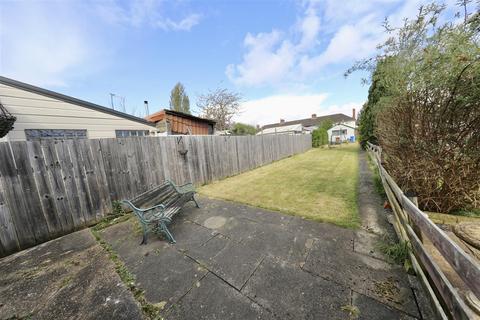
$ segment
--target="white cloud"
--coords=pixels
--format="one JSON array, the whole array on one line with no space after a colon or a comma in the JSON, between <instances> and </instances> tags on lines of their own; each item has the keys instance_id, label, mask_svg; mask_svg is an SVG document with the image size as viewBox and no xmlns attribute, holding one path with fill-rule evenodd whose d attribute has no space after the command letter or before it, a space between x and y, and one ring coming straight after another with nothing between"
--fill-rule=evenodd
<instances>
[{"instance_id":1,"label":"white cloud","mask_svg":"<svg viewBox=\"0 0 480 320\"><path fill-rule=\"evenodd\" d=\"M63 75L72 70L76 66L88 61L95 51L93 47L95 41L89 39L88 31L79 23L71 23L76 20L74 12L60 8L55 19L48 19L48 10L40 4L19 2L4 7L0 16L0 37L1 47L0 72L6 76L41 85L47 85L62 86L66 85Z\"/></svg>"},{"instance_id":2,"label":"white cloud","mask_svg":"<svg viewBox=\"0 0 480 320\"><path fill-rule=\"evenodd\" d=\"M320 1L313 1L318 4L321 3L325 6L323 11L325 19L330 23L339 23L343 24L347 21L351 21L372 13L373 12L377 12L384 13L389 6L404 2L404 3L411 2L411 0L406 0L402 1L398 0L370 0L366 1L352 0L343 0L341 4L339 4L338 0L318 0ZM383 17L387 15L383 13Z\"/></svg>"},{"instance_id":3,"label":"white cloud","mask_svg":"<svg viewBox=\"0 0 480 320\"><path fill-rule=\"evenodd\" d=\"M357 23L353 24L345 24L333 36L325 50L320 54L311 56L305 55L301 57L299 64L299 72L303 75L307 75L319 71L324 67L330 64L340 63L346 61L355 61L369 56L375 51L378 44L385 39L385 33L382 32L376 16L371 15L364 18Z\"/></svg>"},{"instance_id":4,"label":"white cloud","mask_svg":"<svg viewBox=\"0 0 480 320\"><path fill-rule=\"evenodd\" d=\"M305 17L298 22L298 26L297 28L301 35L301 40L297 46L296 50L301 51L312 47L316 45L318 41L317 38L319 34L321 25L320 24L320 18L317 14L317 12L312 5L306 9Z\"/></svg>"},{"instance_id":5,"label":"white cloud","mask_svg":"<svg viewBox=\"0 0 480 320\"><path fill-rule=\"evenodd\" d=\"M200 14L191 14L177 22L170 19L167 19L163 22L158 22L158 26L165 30L184 31L190 31L192 27L196 25L200 22L201 16Z\"/></svg>"},{"instance_id":6,"label":"white cloud","mask_svg":"<svg viewBox=\"0 0 480 320\"><path fill-rule=\"evenodd\" d=\"M106 21L113 24L130 25L128 26L139 27L146 25L155 28L159 28L166 31L190 31L192 27L200 23L202 16L197 13L191 13L179 18L175 19L166 15L163 1L159 0L134 0L124 5L115 0L110 1L95 3L97 14Z\"/></svg>"},{"instance_id":7,"label":"white cloud","mask_svg":"<svg viewBox=\"0 0 480 320\"><path fill-rule=\"evenodd\" d=\"M292 46L289 41L280 41L283 35L275 30L269 33L261 33L255 36L247 34L244 41L244 45L248 48L248 52L244 57L244 62L240 65L228 65L226 72L229 78L234 79L236 83L243 85L260 85L266 81L270 81L281 78L292 66L294 62L294 54Z\"/></svg>"},{"instance_id":8,"label":"white cloud","mask_svg":"<svg viewBox=\"0 0 480 320\"><path fill-rule=\"evenodd\" d=\"M268 86L301 81L306 81L308 77L317 76L328 66L337 65L345 66L363 58L367 58L375 53L377 45L387 37L382 28L383 19L387 16L396 24L401 23L401 18L414 16L422 0L378 0L368 1L348 0L340 4L334 0L321 1L317 0L304 1L301 16L289 33L276 30L269 33L247 34L244 41L245 53L241 62L237 64L229 64L226 69L226 76L234 83L241 86Z\"/></svg>"},{"instance_id":9,"label":"white cloud","mask_svg":"<svg viewBox=\"0 0 480 320\"><path fill-rule=\"evenodd\" d=\"M281 118L287 121L311 117L312 114L317 114L317 116L339 113L343 113L347 115L352 115L352 108L360 109L362 103L349 103L342 105L325 105L325 101L327 94L321 93L316 94L296 95L274 95L258 99L246 101L241 106L242 113L235 118L234 121L245 123L256 125L256 124L263 125L271 123L277 123Z\"/></svg>"}]
</instances>

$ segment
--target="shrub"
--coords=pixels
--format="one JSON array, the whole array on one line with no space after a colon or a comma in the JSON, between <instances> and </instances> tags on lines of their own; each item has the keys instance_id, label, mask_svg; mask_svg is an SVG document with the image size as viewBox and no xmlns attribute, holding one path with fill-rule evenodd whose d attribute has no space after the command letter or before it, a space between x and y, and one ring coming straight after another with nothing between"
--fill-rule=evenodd
<instances>
[{"instance_id":1,"label":"shrub","mask_svg":"<svg viewBox=\"0 0 480 320\"><path fill-rule=\"evenodd\" d=\"M438 25L438 20L445 7L433 4L421 8L416 20L406 21L400 29L387 28L393 35L380 47L382 51L375 59L366 61L352 69L372 69L372 84L383 89L366 106L372 109L363 111L373 116L374 134L383 149L385 167L404 191L413 191L418 195L420 207L424 210L446 212L458 210L473 210L480 207L480 100L480 56L479 37L480 15L466 16L464 22ZM371 124L362 115L360 119L360 128Z\"/></svg>"},{"instance_id":2,"label":"shrub","mask_svg":"<svg viewBox=\"0 0 480 320\"><path fill-rule=\"evenodd\" d=\"M328 131L333 125L333 123L329 120L325 120L320 123L319 127L312 132L312 143L313 147L320 147L328 144L329 143L328 138Z\"/></svg>"},{"instance_id":3,"label":"shrub","mask_svg":"<svg viewBox=\"0 0 480 320\"><path fill-rule=\"evenodd\" d=\"M122 216L126 213L124 209L121 201L113 201L112 204L112 211L111 216L116 217Z\"/></svg>"},{"instance_id":4,"label":"shrub","mask_svg":"<svg viewBox=\"0 0 480 320\"><path fill-rule=\"evenodd\" d=\"M257 129L253 126L247 124L239 123L235 123L233 126L232 130L231 128L231 133L235 135L254 135L257 133Z\"/></svg>"}]
</instances>

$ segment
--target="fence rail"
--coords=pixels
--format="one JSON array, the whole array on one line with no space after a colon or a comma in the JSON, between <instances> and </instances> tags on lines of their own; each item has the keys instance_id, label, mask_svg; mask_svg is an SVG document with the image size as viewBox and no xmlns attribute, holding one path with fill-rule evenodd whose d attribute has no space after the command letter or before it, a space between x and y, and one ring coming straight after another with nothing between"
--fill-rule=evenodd
<instances>
[{"instance_id":1,"label":"fence rail","mask_svg":"<svg viewBox=\"0 0 480 320\"><path fill-rule=\"evenodd\" d=\"M410 242L412 250L410 257L415 270L419 276L426 290L430 295L431 300L439 318L446 319L450 318L457 319L471 319L480 317L465 302L476 304L480 295L480 264L466 253L453 241L449 238L447 234L431 221L414 203L415 199L411 199L406 196L385 169L382 164L382 151L381 147L368 143L368 150L375 160L385 191L394 213L395 221L394 226L398 236L401 240ZM471 291L461 293L453 286L422 242L423 236L427 237L460 278Z\"/></svg>"},{"instance_id":2,"label":"fence rail","mask_svg":"<svg viewBox=\"0 0 480 320\"><path fill-rule=\"evenodd\" d=\"M0 257L71 232L95 223L111 212L112 201L128 198L145 191L167 179L180 183L192 182L199 185L243 172L288 156L303 152L311 148L311 135L275 135L271 136L248 136L232 137L210 136L135 137L120 139L104 139L0 143Z\"/></svg>"}]
</instances>

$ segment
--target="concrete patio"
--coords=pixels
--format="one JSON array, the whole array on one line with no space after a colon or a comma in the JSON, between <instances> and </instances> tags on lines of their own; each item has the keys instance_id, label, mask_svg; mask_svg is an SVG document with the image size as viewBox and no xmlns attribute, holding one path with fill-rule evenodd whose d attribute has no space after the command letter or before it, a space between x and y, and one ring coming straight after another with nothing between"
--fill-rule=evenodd
<instances>
[{"instance_id":1,"label":"concrete patio","mask_svg":"<svg viewBox=\"0 0 480 320\"><path fill-rule=\"evenodd\" d=\"M375 235L363 230L355 231L229 202L200 198L201 210L189 203L172 224L171 230L178 242L174 245L169 244L158 236L150 234L148 244L140 247L141 233L135 218L100 230L100 235L113 249L136 279L136 286L144 290L145 301L160 310L165 319L416 319L431 318L428 306L415 283L415 278L410 279L401 267L387 263L375 248ZM47 243L0 260L1 301L0 312L1 319L17 316L45 319L61 313L66 318L80 312L82 318L111 318L142 319L141 308L125 284L121 282L107 253L96 243L89 230L84 230Z\"/></svg>"}]
</instances>

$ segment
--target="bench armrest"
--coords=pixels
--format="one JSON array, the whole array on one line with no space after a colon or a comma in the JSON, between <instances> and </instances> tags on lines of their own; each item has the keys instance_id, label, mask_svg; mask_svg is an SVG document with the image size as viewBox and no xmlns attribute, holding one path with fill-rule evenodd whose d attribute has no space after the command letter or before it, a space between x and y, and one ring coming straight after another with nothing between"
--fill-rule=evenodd
<instances>
[{"instance_id":1,"label":"bench armrest","mask_svg":"<svg viewBox=\"0 0 480 320\"><path fill-rule=\"evenodd\" d=\"M182 187L188 186L192 186L193 188L193 184L191 183L187 183L185 184L177 186L181 188Z\"/></svg>"},{"instance_id":2,"label":"bench armrest","mask_svg":"<svg viewBox=\"0 0 480 320\"><path fill-rule=\"evenodd\" d=\"M195 192L194 186L192 183L188 183L181 185L176 185L173 181L169 180L167 181L174 187L175 191L179 194L184 194L190 192Z\"/></svg>"},{"instance_id":3,"label":"bench armrest","mask_svg":"<svg viewBox=\"0 0 480 320\"><path fill-rule=\"evenodd\" d=\"M143 209L139 209L144 212L152 210L159 208L161 208L163 211L165 208L165 207L163 204L159 204L148 208Z\"/></svg>"},{"instance_id":4,"label":"bench armrest","mask_svg":"<svg viewBox=\"0 0 480 320\"><path fill-rule=\"evenodd\" d=\"M148 208L138 208L134 205L128 200L123 200L122 202L127 204L133 208L133 209L137 211L144 212L152 210L159 208L165 209L165 206L163 204L159 204Z\"/></svg>"}]
</instances>

